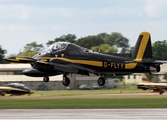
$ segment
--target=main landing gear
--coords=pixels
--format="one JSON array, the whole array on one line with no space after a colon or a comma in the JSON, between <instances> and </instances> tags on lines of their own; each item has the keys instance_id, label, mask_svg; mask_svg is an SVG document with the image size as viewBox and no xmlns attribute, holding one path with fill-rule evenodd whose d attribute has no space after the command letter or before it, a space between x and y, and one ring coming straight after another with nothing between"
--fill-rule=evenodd
<instances>
[{"instance_id":1,"label":"main landing gear","mask_svg":"<svg viewBox=\"0 0 167 120\"><path fill-rule=\"evenodd\" d=\"M100 86L103 86L105 83L105 79L102 77L100 77L97 82Z\"/></svg>"},{"instance_id":2,"label":"main landing gear","mask_svg":"<svg viewBox=\"0 0 167 120\"><path fill-rule=\"evenodd\" d=\"M63 79L62 83L64 86L68 86L70 84L70 80L67 76L66 74L63 75Z\"/></svg>"},{"instance_id":3,"label":"main landing gear","mask_svg":"<svg viewBox=\"0 0 167 120\"><path fill-rule=\"evenodd\" d=\"M66 74L63 75L63 79L62 83L64 86L68 86L70 84L70 80L67 76ZM97 83L101 86L103 86L105 84L105 80L104 77L100 77L97 81ZM43 78L44 83L45 82L49 82L49 78L50 77L46 76L44 77Z\"/></svg>"},{"instance_id":4,"label":"main landing gear","mask_svg":"<svg viewBox=\"0 0 167 120\"><path fill-rule=\"evenodd\" d=\"M164 92L164 90L162 89L160 89L159 93L161 96Z\"/></svg>"},{"instance_id":5,"label":"main landing gear","mask_svg":"<svg viewBox=\"0 0 167 120\"><path fill-rule=\"evenodd\" d=\"M63 79L62 83L64 86L68 86L70 83L70 79L68 78L66 74L63 75ZM44 77L43 78L44 83L45 82L49 82L49 78L50 77L46 76Z\"/></svg>"}]
</instances>

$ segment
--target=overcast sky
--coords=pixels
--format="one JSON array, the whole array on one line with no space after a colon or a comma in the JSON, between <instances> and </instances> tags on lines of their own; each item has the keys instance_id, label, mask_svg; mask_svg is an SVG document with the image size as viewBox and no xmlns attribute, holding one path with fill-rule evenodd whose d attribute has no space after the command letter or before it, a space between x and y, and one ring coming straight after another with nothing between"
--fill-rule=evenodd
<instances>
[{"instance_id":1,"label":"overcast sky","mask_svg":"<svg viewBox=\"0 0 167 120\"><path fill-rule=\"evenodd\" d=\"M129 39L131 46L134 46L139 33L142 31L149 31L152 36L152 43L158 40L167 40L167 0L0 0L0 44L2 48L7 50L7 54L18 54L20 50L23 50L23 47L27 44L35 41L39 44L45 45L49 40L53 40L57 37L70 33L71 34L76 34L77 38L84 37L90 35L96 35L103 32L109 33L114 32L120 32L124 36Z\"/></svg>"}]
</instances>

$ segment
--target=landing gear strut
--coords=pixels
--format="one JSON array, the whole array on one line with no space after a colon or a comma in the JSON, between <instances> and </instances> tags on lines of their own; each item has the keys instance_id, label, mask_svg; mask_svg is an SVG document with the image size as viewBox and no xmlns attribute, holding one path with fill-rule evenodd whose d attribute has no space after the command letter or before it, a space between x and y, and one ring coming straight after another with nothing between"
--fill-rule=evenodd
<instances>
[{"instance_id":1,"label":"landing gear strut","mask_svg":"<svg viewBox=\"0 0 167 120\"><path fill-rule=\"evenodd\" d=\"M100 77L97 82L98 82L99 85L102 86L105 84L105 79L102 77Z\"/></svg>"},{"instance_id":2,"label":"landing gear strut","mask_svg":"<svg viewBox=\"0 0 167 120\"><path fill-rule=\"evenodd\" d=\"M44 83L45 82L49 82L49 78L50 77L46 76L44 77L43 78Z\"/></svg>"},{"instance_id":3,"label":"landing gear strut","mask_svg":"<svg viewBox=\"0 0 167 120\"><path fill-rule=\"evenodd\" d=\"M63 79L62 83L64 86L68 86L70 84L70 80L67 76L66 74L63 75Z\"/></svg>"}]
</instances>

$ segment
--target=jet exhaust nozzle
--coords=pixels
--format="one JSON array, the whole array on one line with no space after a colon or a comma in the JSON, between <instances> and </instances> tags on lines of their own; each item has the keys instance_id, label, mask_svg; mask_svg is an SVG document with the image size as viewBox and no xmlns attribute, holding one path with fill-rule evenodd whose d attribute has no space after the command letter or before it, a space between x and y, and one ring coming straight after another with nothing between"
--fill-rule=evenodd
<instances>
[{"instance_id":1,"label":"jet exhaust nozzle","mask_svg":"<svg viewBox=\"0 0 167 120\"><path fill-rule=\"evenodd\" d=\"M160 69L160 65L158 65L154 67L150 67L150 73L153 73L160 72L161 68Z\"/></svg>"}]
</instances>

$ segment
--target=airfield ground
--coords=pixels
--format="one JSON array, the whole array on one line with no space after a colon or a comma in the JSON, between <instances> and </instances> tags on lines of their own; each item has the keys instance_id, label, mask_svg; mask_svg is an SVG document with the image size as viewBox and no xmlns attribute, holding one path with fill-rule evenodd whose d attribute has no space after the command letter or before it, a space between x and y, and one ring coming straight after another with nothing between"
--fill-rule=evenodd
<instances>
[{"instance_id":1,"label":"airfield ground","mask_svg":"<svg viewBox=\"0 0 167 120\"><path fill-rule=\"evenodd\" d=\"M52 98L56 99L57 98L143 98L158 97L167 97L167 93L165 93L161 95L158 94L160 93L151 93L153 92L147 93L122 93L112 94L114 93L108 94L110 93L104 94L92 94L94 93L90 94L71 94L67 95L69 94L61 95L63 94L58 95L60 94L56 95L58 94L53 95L49 95L49 93L47 92L38 92L38 94L27 96L29 95L19 96L6 96L3 98Z\"/></svg>"},{"instance_id":2,"label":"airfield ground","mask_svg":"<svg viewBox=\"0 0 167 120\"><path fill-rule=\"evenodd\" d=\"M0 109L82 109L80 108L88 109L92 109L119 108L166 108L167 106L167 101L166 103L167 97L167 93L162 94L164 95L160 95L157 93L152 93L145 91L147 93L142 93L139 91L137 91L141 93L125 93L129 91L127 91L124 93L114 93L113 91L109 90L100 90L96 91L47 91L49 92L43 91L38 91L33 94L29 96L28 95L20 96L1 96L0 103Z\"/></svg>"}]
</instances>

